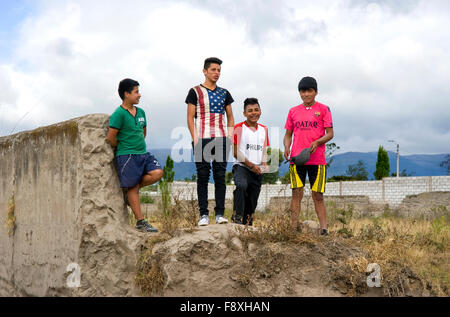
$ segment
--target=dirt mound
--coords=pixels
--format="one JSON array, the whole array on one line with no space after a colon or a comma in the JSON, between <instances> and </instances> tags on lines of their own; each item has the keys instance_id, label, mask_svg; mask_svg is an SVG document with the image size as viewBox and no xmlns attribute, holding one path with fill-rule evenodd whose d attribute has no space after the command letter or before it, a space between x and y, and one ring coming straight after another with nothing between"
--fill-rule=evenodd
<instances>
[{"instance_id":1,"label":"dirt mound","mask_svg":"<svg viewBox=\"0 0 450 317\"><path fill-rule=\"evenodd\" d=\"M386 296L382 288L369 288L366 283L367 273L355 273L349 264L353 259L363 258L366 254L360 247L348 245L345 241L329 237L320 237L306 232L304 241L295 244L282 242L260 244L246 239L251 232L238 225L229 224L225 225L211 225L199 228L193 232L185 232L167 241L156 243L149 252L151 260L146 262L153 270L152 279L156 279L160 282L150 287L147 295L158 296L181 296L186 297L209 296L229 297L238 296L252 296L256 297L277 296L293 297L306 296Z\"/></svg>"}]
</instances>

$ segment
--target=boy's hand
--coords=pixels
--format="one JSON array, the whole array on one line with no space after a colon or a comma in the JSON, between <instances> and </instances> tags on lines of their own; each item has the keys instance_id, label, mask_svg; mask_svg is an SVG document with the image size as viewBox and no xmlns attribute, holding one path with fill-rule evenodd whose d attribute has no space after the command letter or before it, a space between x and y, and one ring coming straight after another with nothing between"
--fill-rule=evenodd
<instances>
[{"instance_id":1,"label":"boy's hand","mask_svg":"<svg viewBox=\"0 0 450 317\"><path fill-rule=\"evenodd\" d=\"M227 127L227 137L231 140L229 141L233 142L234 132L234 127Z\"/></svg>"},{"instance_id":2,"label":"boy's hand","mask_svg":"<svg viewBox=\"0 0 450 317\"><path fill-rule=\"evenodd\" d=\"M251 169L251 171L257 174L257 175L261 175L261 170L259 166L255 165L253 165Z\"/></svg>"},{"instance_id":3,"label":"boy's hand","mask_svg":"<svg viewBox=\"0 0 450 317\"><path fill-rule=\"evenodd\" d=\"M288 161L290 160L289 157L290 153L290 149L288 148L286 148L284 154L285 159Z\"/></svg>"},{"instance_id":4,"label":"boy's hand","mask_svg":"<svg viewBox=\"0 0 450 317\"><path fill-rule=\"evenodd\" d=\"M319 144L318 145L318 141L315 141L311 143L310 149L310 153L313 154L316 150Z\"/></svg>"}]
</instances>

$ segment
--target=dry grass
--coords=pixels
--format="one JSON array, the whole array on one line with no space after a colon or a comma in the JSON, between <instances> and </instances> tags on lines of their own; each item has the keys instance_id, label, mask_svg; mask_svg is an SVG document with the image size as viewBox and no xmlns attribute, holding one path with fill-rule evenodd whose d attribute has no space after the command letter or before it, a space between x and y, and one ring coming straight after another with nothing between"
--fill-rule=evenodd
<instances>
[{"instance_id":1,"label":"dry grass","mask_svg":"<svg viewBox=\"0 0 450 317\"><path fill-rule=\"evenodd\" d=\"M153 247L158 243L164 242L177 235L180 231L191 232L195 230L198 219L198 204L196 200L182 201L175 195L173 195L173 204L170 205L167 213L160 213L147 220L159 230L157 234L152 236L147 242L140 255L136 264L136 273L135 280L141 291L144 296L151 296L162 292L165 282L165 277L160 264L160 259L158 255L153 254ZM133 213L129 210L130 225L134 227L136 222Z\"/></svg>"},{"instance_id":2,"label":"dry grass","mask_svg":"<svg viewBox=\"0 0 450 317\"><path fill-rule=\"evenodd\" d=\"M413 219L399 216L395 211L387 210L379 217L363 217L353 214L353 206L349 205L345 208L328 208L327 212L331 241L344 240L347 244L361 247L365 252L365 256L348 259L346 263L354 275L348 276L349 284L356 288L349 291L349 295L357 295L358 282L352 283L353 278L367 275L366 270L369 263L376 263L380 265L382 277L382 285L387 296L399 296L425 294L433 296L450 296L450 218L447 209L429 210L434 217L429 216ZM313 234L292 231L289 226L289 215L285 205L283 210L277 210L263 214L257 213L255 224L259 230L254 231L244 228L240 230L239 237L247 247L249 243L265 244L277 242L294 243L326 243ZM314 211L306 210L300 216L301 220L313 219L317 221ZM407 285L417 282L421 290L414 294L408 293Z\"/></svg>"},{"instance_id":3,"label":"dry grass","mask_svg":"<svg viewBox=\"0 0 450 317\"><path fill-rule=\"evenodd\" d=\"M448 209L430 210L435 217L416 219L402 217L387 209L381 217L362 217L352 213L353 205L340 209L327 205L327 217L329 225L330 236L324 239L300 226L298 231L291 230L287 205L281 205L275 210L255 214L254 227L240 226L237 232L231 234L226 244L231 247L231 239L237 235L242 242L245 250L250 253L249 248L251 244L260 246L256 250L260 256L254 257L250 266L239 276L242 286L247 287L256 273L267 270L267 264L277 264L280 258L280 253L270 251L271 246L303 244L322 245L337 243L360 247L366 255L347 259L346 263L347 267L344 271L349 273L345 276L354 289L350 289L348 296L357 295L361 292L355 279L362 279L367 275L366 270L368 263L377 263L381 266L382 284L386 296L399 296L428 294L432 296L450 296L450 243L450 219ZM161 215L151 219L165 239L175 236L180 230L195 231L198 219L198 206L196 200L182 201L174 197L170 211L167 216ZM150 260L151 247L149 247L150 252L142 256L138 268L137 282L145 292L153 292L161 287L164 280L156 259ZM301 211L300 220L317 220L312 204L307 210ZM413 282L417 293L408 294L408 287ZM227 211L225 216L230 217L232 211ZM152 245L162 238L154 238Z\"/></svg>"},{"instance_id":4,"label":"dry grass","mask_svg":"<svg viewBox=\"0 0 450 317\"><path fill-rule=\"evenodd\" d=\"M290 215L286 209L282 211L276 211L271 213L261 214L259 213L255 214L254 227L243 226L238 228L239 238L247 245L250 243L264 244L282 242L298 244L307 243L314 243L318 242L319 237L311 232L305 227L300 224L297 230L292 230L290 223Z\"/></svg>"},{"instance_id":5,"label":"dry grass","mask_svg":"<svg viewBox=\"0 0 450 317\"><path fill-rule=\"evenodd\" d=\"M450 296L450 238L449 213L446 208L434 208L428 215L417 218L402 217L393 210L385 210L380 217L363 217L355 216L349 219L344 228L349 232L348 241L363 248L367 253L367 257L361 258L349 259L348 264L355 273L365 272L368 263L376 263L381 266L382 284L388 296L403 296L407 293L405 289L409 282L418 281L424 290L432 296ZM337 221L336 214L341 214L341 210L329 208L327 212L329 223L329 229L333 236L344 236L339 234L343 224ZM349 210L353 206L348 206Z\"/></svg>"},{"instance_id":6,"label":"dry grass","mask_svg":"<svg viewBox=\"0 0 450 317\"><path fill-rule=\"evenodd\" d=\"M361 245L368 252L367 263L378 263L382 271L383 284L389 295L394 296L400 296L405 294L406 276L420 281L425 289L435 296L449 296L450 284L450 268L449 264L450 254L449 242L450 230L448 221L443 217L432 220L422 220L397 217L388 218L358 219L352 219L349 225L354 233L353 240ZM359 273L363 269L361 265L358 269Z\"/></svg>"},{"instance_id":7,"label":"dry grass","mask_svg":"<svg viewBox=\"0 0 450 317\"><path fill-rule=\"evenodd\" d=\"M135 281L144 296L151 296L162 292L165 282L165 277L162 271L159 257L152 254L153 248L157 243L159 243L169 240L170 236L163 234L158 234L148 240L146 247L142 250L140 255L136 264L136 272Z\"/></svg>"}]
</instances>

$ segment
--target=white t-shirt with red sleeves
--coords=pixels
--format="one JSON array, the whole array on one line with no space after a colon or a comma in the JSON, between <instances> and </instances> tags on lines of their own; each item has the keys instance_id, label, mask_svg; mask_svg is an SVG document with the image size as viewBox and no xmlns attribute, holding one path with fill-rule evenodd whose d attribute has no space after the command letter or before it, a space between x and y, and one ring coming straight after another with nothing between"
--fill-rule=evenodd
<instances>
[{"instance_id":1,"label":"white t-shirt with red sleeves","mask_svg":"<svg viewBox=\"0 0 450 317\"><path fill-rule=\"evenodd\" d=\"M234 128L234 135L233 140L234 144L238 145L238 149L245 157L249 161L256 165L261 166L264 148L270 145L268 135L268 131L267 127L261 124L257 123L255 130L249 127L246 121L237 124ZM234 159L234 165L239 164L237 165L246 166L235 158Z\"/></svg>"},{"instance_id":2,"label":"white t-shirt with red sleeves","mask_svg":"<svg viewBox=\"0 0 450 317\"><path fill-rule=\"evenodd\" d=\"M329 107L323 104L316 102L312 107L306 107L302 104L294 107L290 109L286 122L285 129L293 131L293 138L290 157L293 157L297 155L305 148L309 148L313 142L325 135L325 128L332 128L333 126L331 112ZM326 165L325 150L326 146L323 144L318 146L315 152L311 155L309 160L305 165Z\"/></svg>"}]
</instances>

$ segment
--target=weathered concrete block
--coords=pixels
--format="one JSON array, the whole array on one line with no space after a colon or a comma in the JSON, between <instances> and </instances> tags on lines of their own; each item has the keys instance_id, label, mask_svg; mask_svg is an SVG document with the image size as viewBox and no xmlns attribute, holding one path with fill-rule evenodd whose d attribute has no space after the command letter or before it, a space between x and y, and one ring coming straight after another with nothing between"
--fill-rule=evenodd
<instances>
[{"instance_id":1,"label":"weathered concrete block","mask_svg":"<svg viewBox=\"0 0 450 317\"><path fill-rule=\"evenodd\" d=\"M128 216L113 161L113 149L105 141L109 115L94 114L53 125L0 138L0 282L7 286L0 289L0 295L62 296L126 296L139 294L134 284L136 253L145 236L128 226ZM80 288L68 288L66 281L69 274L66 270L70 263L76 263L81 270ZM10 237L4 225L7 215L8 201L14 197L14 210L16 229Z\"/></svg>"}]
</instances>

